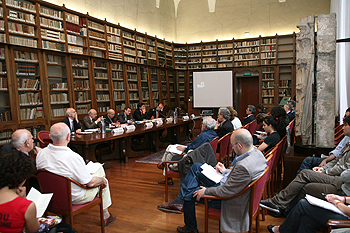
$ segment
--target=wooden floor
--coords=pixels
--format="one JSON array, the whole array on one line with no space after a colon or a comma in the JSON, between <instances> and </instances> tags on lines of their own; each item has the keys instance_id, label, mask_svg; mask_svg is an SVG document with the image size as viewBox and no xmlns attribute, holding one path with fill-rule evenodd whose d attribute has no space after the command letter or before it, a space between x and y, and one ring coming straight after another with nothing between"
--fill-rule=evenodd
<instances>
[{"instance_id":1,"label":"wooden floor","mask_svg":"<svg viewBox=\"0 0 350 233\"><path fill-rule=\"evenodd\" d=\"M109 181L113 205L109 208L110 212L117 215L117 219L105 228L105 232L150 232L154 233L167 232L176 232L176 227L184 225L183 214L164 213L156 209L157 205L164 204L164 185L160 185L156 182L163 178L161 170L157 169L156 165L152 164L136 163L134 159L129 159L128 163L121 163L118 161L110 161L106 163L106 174ZM98 206L85 213L80 214L74 217L74 227L79 233L86 232L100 232ZM267 215L265 222L260 221L260 233L268 232L267 225L272 224L279 224L283 222L284 218L277 218ZM196 208L198 228L199 232L204 232L204 205L198 204ZM180 184L179 179L174 179L175 184L169 188L169 200L174 200L178 195ZM209 220L209 232L219 232L219 226L218 221L213 220Z\"/></svg>"}]
</instances>

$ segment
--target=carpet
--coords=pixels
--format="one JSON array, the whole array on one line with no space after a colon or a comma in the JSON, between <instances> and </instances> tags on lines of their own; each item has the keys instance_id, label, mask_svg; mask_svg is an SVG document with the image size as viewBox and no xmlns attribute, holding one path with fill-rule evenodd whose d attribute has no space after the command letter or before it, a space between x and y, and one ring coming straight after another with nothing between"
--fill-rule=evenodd
<instances>
[{"instance_id":1,"label":"carpet","mask_svg":"<svg viewBox=\"0 0 350 233\"><path fill-rule=\"evenodd\" d=\"M160 163L163 156L165 152L165 150L163 150L158 152L157 152L153 154L143 158L135 161L136 162L143 163L147 163L156 164Z\"/></svg>"}]
</instances>

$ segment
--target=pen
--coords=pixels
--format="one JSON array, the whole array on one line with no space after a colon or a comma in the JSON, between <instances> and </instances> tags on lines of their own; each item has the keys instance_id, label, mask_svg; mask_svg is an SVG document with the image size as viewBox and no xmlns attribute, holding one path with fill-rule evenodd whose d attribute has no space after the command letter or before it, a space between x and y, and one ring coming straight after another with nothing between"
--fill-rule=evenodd
<instances>
[{"instance_id":1,"label":"pen","mask_svg":"<svg viewBox=\"0 0 350 233\"><path fill-rule=\"evenodd\" d=\"M323 196L327 196L327 194L323 193L322 194Z\"/></svg>"}]
</instances>

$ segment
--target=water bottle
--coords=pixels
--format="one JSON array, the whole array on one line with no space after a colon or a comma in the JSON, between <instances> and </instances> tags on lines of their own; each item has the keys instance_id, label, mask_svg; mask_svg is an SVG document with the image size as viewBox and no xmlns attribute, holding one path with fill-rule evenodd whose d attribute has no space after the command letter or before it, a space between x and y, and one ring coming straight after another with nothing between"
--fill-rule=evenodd
<instances>
[{"instance_id":1,"label":"water bottle","mask_svg":"<svg viewBox=\"0 0 350 233\"><path fill-rule=\"evenodd\" d=\"M102 134L105 134L106 132L106 127L105 122L103 116L101 118L101 130Z\"/></svg>"}]
</instances>

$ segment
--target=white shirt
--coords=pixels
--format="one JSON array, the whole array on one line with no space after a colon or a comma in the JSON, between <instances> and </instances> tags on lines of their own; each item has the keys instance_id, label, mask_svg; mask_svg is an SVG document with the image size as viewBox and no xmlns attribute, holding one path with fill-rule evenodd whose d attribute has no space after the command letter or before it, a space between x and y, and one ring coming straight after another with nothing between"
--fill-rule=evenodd
<instances>
[{"instance_id":1,"label":"white shirt","mask_svg":"<svg viewBox=\"0 0 350 233\"><path fill-rule=\"evenodd\" d=\"M92 176L87 169L84 161L82 157L78 154L74 152L69 148L64 146L54 146L53 144L49 144L48 146L40 151L39 152L36 158L37 169L45 169L55 174L71 178L77 181L82 184L87 184L92 180ZM72 202L80 198L84 195L86 191L78 186L72 183Z\"/></svg>"},{"instance_id":2,"label":"white shirt","mask_svg":"<svg viewBox=\"0 0 350 233\"><path fill-rule=\"evenodd\" d=\"M237 117L235 117L231 122L234 127L234 131L235 130L239 128L242 127L242 124L239 118Z\"/></svg>"}]
</instances>

